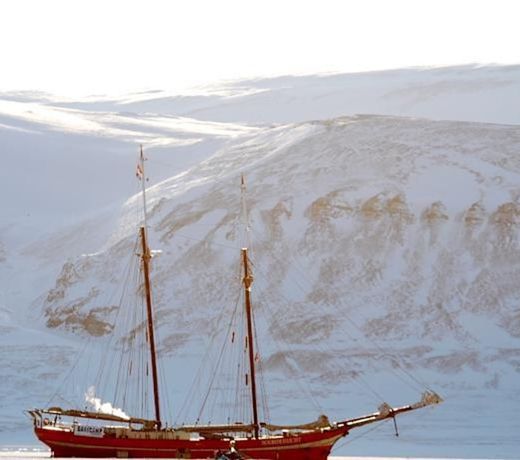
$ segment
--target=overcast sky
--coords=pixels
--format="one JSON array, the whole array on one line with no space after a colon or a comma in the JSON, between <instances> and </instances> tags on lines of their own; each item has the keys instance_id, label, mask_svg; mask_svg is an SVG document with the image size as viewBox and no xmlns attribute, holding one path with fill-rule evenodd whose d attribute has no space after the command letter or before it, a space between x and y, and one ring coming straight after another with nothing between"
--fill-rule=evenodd
<instances>
[{"instance_id":1,"label":"overcast sky","mask_svg":"<svg viewBox=\"0 0 520 460\"><path fill-rule=\"evenodd\" d=\"M114 0L1 0L0 5L0 90L41 90L63 95L82 95L125 92L148 89L177 89L241 77L372 70L416 66L429 66L471 63L520 63L520 0L361 0L357 1L223 0L118 1Z\"/></svg>"}]
</instances>

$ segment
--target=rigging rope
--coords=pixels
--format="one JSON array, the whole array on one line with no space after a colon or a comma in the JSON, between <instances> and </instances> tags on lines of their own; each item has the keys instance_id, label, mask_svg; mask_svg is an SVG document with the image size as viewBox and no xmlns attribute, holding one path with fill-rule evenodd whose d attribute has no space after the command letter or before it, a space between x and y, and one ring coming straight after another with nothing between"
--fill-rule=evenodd
<instances>
[{"instance_id":1,"label":"rigging rope","mask_svg":"<svg viewBox=\"0 0 520 460\"><path fill-rule=\"evenodd\" d=\"M400 370L419 386L419 388L404 380L400 377L392 367L388 367L390 372L397 377L404 383L417 390L423 391L425 389L432 391L430 387L423 381L414 376L402 366L399 362L394 360L394 362ZM361 327L345 313L346 308L343 308L343 317L360 333L362 338L372 343L376 349L384 355L388 354L375 340L370 338L365 335ZM291 258L296 271L297 271L301 278L307 281L309 285L312 285L311 281L307 277L304 270L301 270L298 262L290 250L289 255ZM355 340L348 331L343 328L340 322L334 325L342 332L354 340ZM304 295L307 291L302 287L297 278L291 280ZM269 255L281 264L285 263L273 253ZM339 302L342 307L346 307L342 298L340 298ZM325 299L325 304L329 307L335 307Z\"/></svg>"},{"instance_id":2,"label":"rigging rope","mask_svg":"<svg viewBox=\"0 0 520 460\"><path fill-rule=\"evenodd\" d=\"M337 450L345 445L356 441L364 437L370 433L382 429L386 423L390 421L388 418L387 420L383 420L379 423L376 424L371 427L366 429L361 433L352 437L347 436L342 440L336 443L331 449L331 453Z\"/></svg>"},{"instance_id":3,"label":"rigging rope","mask_svg":"<svg viewBox=\"0 0 520 460\"><path fill-rule=\"evenodd\" d=\"M212 344L219 330L225 314L225 308L222 308L218 317L217 318L215 331L211 337L210 342L202 359L201 364L191 386L188 394L184 401L178 414L177 421L179 422L181 417L187 408L191 407L196 396L196 390L200 385L203 375L204 370L207 368L207 362L210 358L210 354L213 349ZM213 370L210 379L210 388L212 387L215 380L220 362L224 354L224 350L229 339L232 328L238 309L241 293L239 291L236 297L235 305L227 325L225 339L220 351L217 361L212 363ZM202 416L206 404L210 394L210 390L209 388L203 399L203 404L198 413L197 422L199 421Z\"/></svg>"},{"instance_id":4,"label":"rigging rope","mask_svg":"<svg viewBox=\"0 0 520 460\"><path fill-rule=\"evenodd\" d=\"M356 377L348 376L352 382L358 385L363 389L367 389L375 396L375 400L379 403L384 402L384 398L380 394L358 373ZM336 352L338 350L333 350L327 347L320 342L313 342L313 348L322 353ZM285 331L283 330L281 325L284 322L272 321L272 327L280 332L278 335L283 336ZM279 298L283 300L288 307L291 303L283 294L279 294ZM268 279L270 279L270 276L265 274L262 270L257 270L264 276ZM276 318L276 312L270 311L272 318ZM269 305L266 301L265 305L268 306ZM362 381L362 383L358 381L358 379ZM266 294L266 298L269 296ZM292 351L293 355L294 353L293 349ZM296 381L298 382L298 378Z\"/></svg>"}]
</instances>

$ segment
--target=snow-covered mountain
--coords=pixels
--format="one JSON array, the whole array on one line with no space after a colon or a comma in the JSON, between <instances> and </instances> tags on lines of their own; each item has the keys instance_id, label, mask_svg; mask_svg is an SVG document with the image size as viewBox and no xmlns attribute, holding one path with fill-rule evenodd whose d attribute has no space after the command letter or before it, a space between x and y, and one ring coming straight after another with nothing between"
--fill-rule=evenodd
<instances>
[{"instance_id":1,"label":"snow-covered mountain","mask_svg":"<svg viewBox=\"0 0 520 460\"><path fill-rule=\"evenodd\" d=\"M324 119L363 113L370 113L436 119L510 124L519 122L518 97L520 90L520 66L465 66L441 68L419 68L345 74L331 74L296 77L292 76L264 79L230 82L180 95L157 91L112 99L62 102L63 107L79 107L90 110L126 111L132 113L151 113L189 117L201 120L261 124L300 122L316 119Z\"/></svg>"},{"instance_id":2,"label":"snow-covered mountain","mask_svg":"<svg viewBox=\"0 0 520 460\"><path fill-rule=\"evenodd\" d=\"M20 409L47 402L84 343L102 343L114 325L118 291L133 251L139 217L139 195L124 199L113 187L135 192L138 186L128 181L136 155L135 142L150 140L155 147L147 149L150 176L157 175L148 190L151 245L163 251L154 260L154 292L161 352L176 388L171 393L174 408L181 405L208 339L221 324L221 312L235 302L239 251L243 244L241 228L240 173L246 176L258 327L269 338L260 349L273 420L279 421L315 419L317 408L302 401L301 392L290 388L296 376L331 419L354 416L373 410L382 397L395 404L413 402L425 381L447 399L434 410L400 418L401 437L395 440L389 424L340 448L338 454L514 457L519 447L517 398L520 351L520 200L520 130L518 66L398 71L379 74L297 78L237 83L205 96L167 97L159 93L123 101L53 101L28 95L4 96L1 137L9 142L5 162L18 168L10 179L9 211L0 235L0 270L2 274L1 361L4 377L0 437L30 440L29 424L18 416ZM54 151L58 168L29 175L28 164ZM51 211L73 225L57 227L46 215ZM32 224L23 226L21 207L37 214ZM52 210L47 200L63 195L67 205ZM99 162L91 157L97 149L108 171L99 172ZM73 182L64 189L60 177L71 172ZM86 189L93 189L88 203L80 200ZM63 145L78 155L73 160L63 150ZM102 213L93 211L107 197ZM97 123L85 132L84 120ZM289 357L293 371L281 364ZM33 232L40 225L46 235Z\"/></svg>"}]
</instances>

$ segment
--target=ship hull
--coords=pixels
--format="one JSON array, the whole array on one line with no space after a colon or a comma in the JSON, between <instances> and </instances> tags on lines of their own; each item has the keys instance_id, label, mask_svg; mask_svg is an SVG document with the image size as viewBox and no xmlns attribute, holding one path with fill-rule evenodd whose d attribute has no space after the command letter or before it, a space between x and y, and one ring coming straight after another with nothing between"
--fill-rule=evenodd
<instances>
[{"instance_id":1,"label":"ship hull","mask_svg":"<svg viewBox=\"0 0 520 460\"><path fill-rule=\"evenodd\" d=\"M53 453L54 457L121 458L214 458L217 451L227 451L230 446L229 440L197 439L139 439L78 436L71 431L41 428L36 428L35 432L39 440L49 446ZM277 460L326 460L335 442L348 433L345 429L331 429L324 431L314 431L284 437L280 436L263 437L259 439L238 439L234 442L236 448L245 458Z\"/></svg>"}]
</instances>

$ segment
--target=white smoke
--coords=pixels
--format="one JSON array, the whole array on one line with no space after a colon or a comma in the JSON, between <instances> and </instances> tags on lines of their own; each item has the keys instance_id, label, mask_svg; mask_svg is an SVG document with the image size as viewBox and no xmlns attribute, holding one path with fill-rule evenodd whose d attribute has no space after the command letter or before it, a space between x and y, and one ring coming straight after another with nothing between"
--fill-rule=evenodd
<instances>
[{"instance_id":1,"label":"white smoke","mask_svg":"<svg viewBox=\"0 0 520 460\"><path fill-rule=\"evenodd\" d=\"M111 403L108 402L102 403L100 398L96 397L95 392L95 386L90 386L85 394L85 400L94 407L95 411L100 412L105 414L114 415L128 420L130 417L126 414L122 410L118 408L114 408Z\"/></svg>"}]
</instances>

